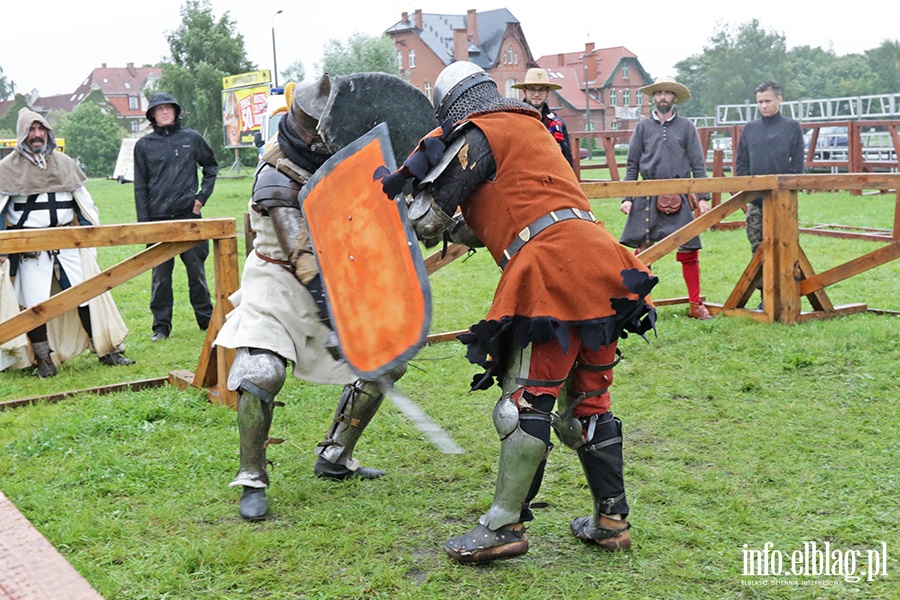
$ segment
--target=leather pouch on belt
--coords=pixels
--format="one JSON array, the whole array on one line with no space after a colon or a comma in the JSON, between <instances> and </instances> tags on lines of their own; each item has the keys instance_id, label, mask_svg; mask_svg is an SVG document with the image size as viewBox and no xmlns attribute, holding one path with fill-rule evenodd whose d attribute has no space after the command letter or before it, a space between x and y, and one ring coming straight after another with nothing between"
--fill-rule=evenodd
<instances>
[{"instance_id":1,"label":"leather pouch on belt","mask_svg":"<svg viewBox=\"0 0 900 600\"><path fill-rule=\"evenodd\" d=\"M656 206L658 211L668 215L674 214L680 211L682 201L682 197L677 194L662 194L657 197Z\"/></svg>"}]
</instances>

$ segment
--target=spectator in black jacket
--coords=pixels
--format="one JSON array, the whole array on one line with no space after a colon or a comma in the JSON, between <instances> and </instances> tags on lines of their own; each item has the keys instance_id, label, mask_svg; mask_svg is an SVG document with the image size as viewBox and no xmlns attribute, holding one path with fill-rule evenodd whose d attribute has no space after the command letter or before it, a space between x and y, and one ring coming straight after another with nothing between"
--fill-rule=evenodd
<instances>
[{"instance_id":1,"label":"spectator in black jacket","mask_svg":"<svg viewBox=\"0 0 900 600\"><path fill-rule=\"evenodd\" d=\"M180 119L181 107L177 100L169 93L157 93L151 99L146 115L154 130L136 142L134 153L134 188L137 218L139 222L191 219L201 219L201 210L213 192L218 166L213 151L200 134L194 130L182 127ZM208 328L212 312L212 303L206 280L204 263L209 253L208 241L203 241L180 255L188 276L189 295L197 323L202 331ZM153 315L152 342L166 339L171 333L173 304L172 277L174 258L153 268L150 309ZM202 183L198 186L198 165L202 170Z\"/></svg>"},{"instance_id":2,"label":"spectator in black jacket","mask_svg":"<svg viewBox=\"0 0 900 600\"><path fill-rule=\"evenodd\" d=\"M557 142L568 163L573 167L573 155L566 125L560 116L551 110L547 103L550 91L561 89L561 85L551 82L546 69L540 68L530 68L526 73L525 81L511 86L516 89L522 89L524 93L524 101L542 113L542 122Z\"/></svg>"}]
</instances>

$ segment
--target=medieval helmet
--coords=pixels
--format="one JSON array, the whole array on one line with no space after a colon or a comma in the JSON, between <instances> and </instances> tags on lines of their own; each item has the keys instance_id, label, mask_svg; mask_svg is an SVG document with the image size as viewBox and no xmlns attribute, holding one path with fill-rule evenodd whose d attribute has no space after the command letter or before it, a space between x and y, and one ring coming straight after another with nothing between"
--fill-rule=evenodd
<instances>
[{"instance_id":1,"label":"medieval helmet","mask_svg":"<svg viewBox=\"0 0 900 600\"><path fill-rule=\"evenodd\" d=\"M311 83L296 86L293 90L293 96L289 112L289 123L295 126L297 133L309 143L311 139L317 135L317 126L326 106L331 90L331 81L326 72L318 80Z\"/></svg>"},{"instance_id":2,"label":"medieval helmet","mask_svg":"<svg viewBox=\"0 0 900 600\"><path fill-rule=\"evenodd\" d=\"M438 76L435 82L433 95L436 113L439 121L444 122L455 102L466 92L476 86L492 86L496 92L496 84L485 71L473 63L466 61L457 61L444 68Z\"/></svg>"}]
</instances>

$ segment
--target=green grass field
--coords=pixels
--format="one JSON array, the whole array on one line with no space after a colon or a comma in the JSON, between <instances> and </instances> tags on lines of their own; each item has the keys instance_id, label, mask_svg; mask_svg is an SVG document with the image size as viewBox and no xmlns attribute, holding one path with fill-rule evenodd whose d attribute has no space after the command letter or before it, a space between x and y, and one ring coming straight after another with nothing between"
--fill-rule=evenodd
<instances>
[{"instance_id":1,"label":"green grass field","mask_svg":"<svg viewBox=\"0 0 900 600\"><path fill-rule=\"evenodd\" d=\"M491 502L499 445L490 416L499 391L468 393L468 382L476 369L466 362L461 343L445 343L424 348L399 386L466 449L463 455L442 455L388 402L377 416L356 451L363 464L389 470L382 480L335 483L313 477L314 448L329 426L340 388L288 381L271 434L287 441L271 448L270 520L248 525L237 516L238 491L227 487L239 464L234 411L208 402L200 391L163 388L101 396L87 395L0 412L0 488L106 599L210 599L460 598L517 599L897 598L900 548L900 418L897 414L900 318L869 313L787 327L722 316L705 323L687 319L684 305L659 308L658 335L621 341L625 359L616 370L612 410L624 422L626 470L634 545L631 551L612 555L586 546L570 536L569 521L590 511L590 496L575 454L560 443L551 454L539 500L549 503L529 526L531 549L524 557L485 566L459 566L442 553L445 540L468 529ZM204 337L193 322L181 265L175 271L177 306L171 339L150 343L149 272L112 291L130 331L127 354L139 362L131 367L104 368L88 353L63 365L55 379L39 380L30 372L0 373L0 401L167 375L172 369L194 369ZM485 315L499 274L486 251L480 251L437 272L431 278L434 306L433 333L463 329ZM891 228L895 196L800 195L800 223ZM743 229L705 232L701 260L704 293L711 302L723 303L750 257ZM836 555L831 576L756 576L744 574L746 551L768 548L789 557L811 541ZM866 301L870 307L900 312L898 260L826 289L835 305ZM877 243L801 235L801 244L819 272L877 248ZM134 222L132 186L93 180L89 184L105 224ZM203 216L236 218L241 231L251 180L220 180ZM671 255L653 266L660 279L656 299L685 295L678 265ZM617 200L594 201L595 213L616 236L624 223ZM111 266L140 248L100 248L101 267ZM868 574L870 551L887 550L886 576Z\"/></svg>"}]
</instances>

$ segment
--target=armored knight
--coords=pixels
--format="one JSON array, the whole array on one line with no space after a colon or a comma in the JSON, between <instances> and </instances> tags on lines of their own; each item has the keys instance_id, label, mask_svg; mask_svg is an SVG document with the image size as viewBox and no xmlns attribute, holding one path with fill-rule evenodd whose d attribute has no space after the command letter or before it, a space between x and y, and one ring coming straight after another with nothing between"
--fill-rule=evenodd
<instances>
[{"instance_id":1,"label":"armored knight","mask_svg":"<svg viewBox=\"0 0 900 600\"><path fill-rule=\"evenodd\" d=\"M386 193L392 197L407 179L413 179L417 193L409 208L410 221L420 238L433 238L444 231L452 241L485 246L503 272L487 317L458 338L467 346L469 360L486 370L472 382L472 389L489 389L496 378L503 391L492 416L501 440L498 474L492 505L471 530L446 542L445 551L458 562L481 562L522 555L529 549L524 524L533 518L532 501L539 492L553 428L562 442L577 451L593 498L593 514L573 519L570 528L577 538L611 551L630 548L628 511L623 474L622 424L610 411L609 389L618 358L617 341L629 331L641 335L655 327L655 310L646 298L658 280L596 220L575 176L552 137L547 136L539 112L522 102L501 97L491 77L471 62L456 62L444 69L434 84L434 102L441 127L427 136L399 170L381 179Z\"/></svg>"},{"instance_id":2,"label":"armored knight","mask_svg":"<svg viewBox=\"0 0 900 600\"><path fill-rule=\"evenodd\" d=\"M352 454L360 437L383 401L383 393L375 382L358 380L346 362L339 358L329 321L321 276L298 199L299 190L333 153L316 130L332 89L327 74L314 83L287 87L288 113L279 124L278 136L266 149L257 169L249 209L251 225L256 234L253 251L246 260L240 289L231 299L236 306L216 339L216 344L238 350L228 378L228 388L239 392L237 414L240 442L240 469L230 486L242 486L239 514L251 522L264 519L269 511L265 491L268 484L266 446L279 440L268 437L277 396L285 382L287 362L293 365L293 376L313 383L345 384L330 430L316 449L315 475L332 479L377 478L385 472L361 466ZM395 369L389 378L396 381L406 367Z\"/></svg>"}]
</instances>

